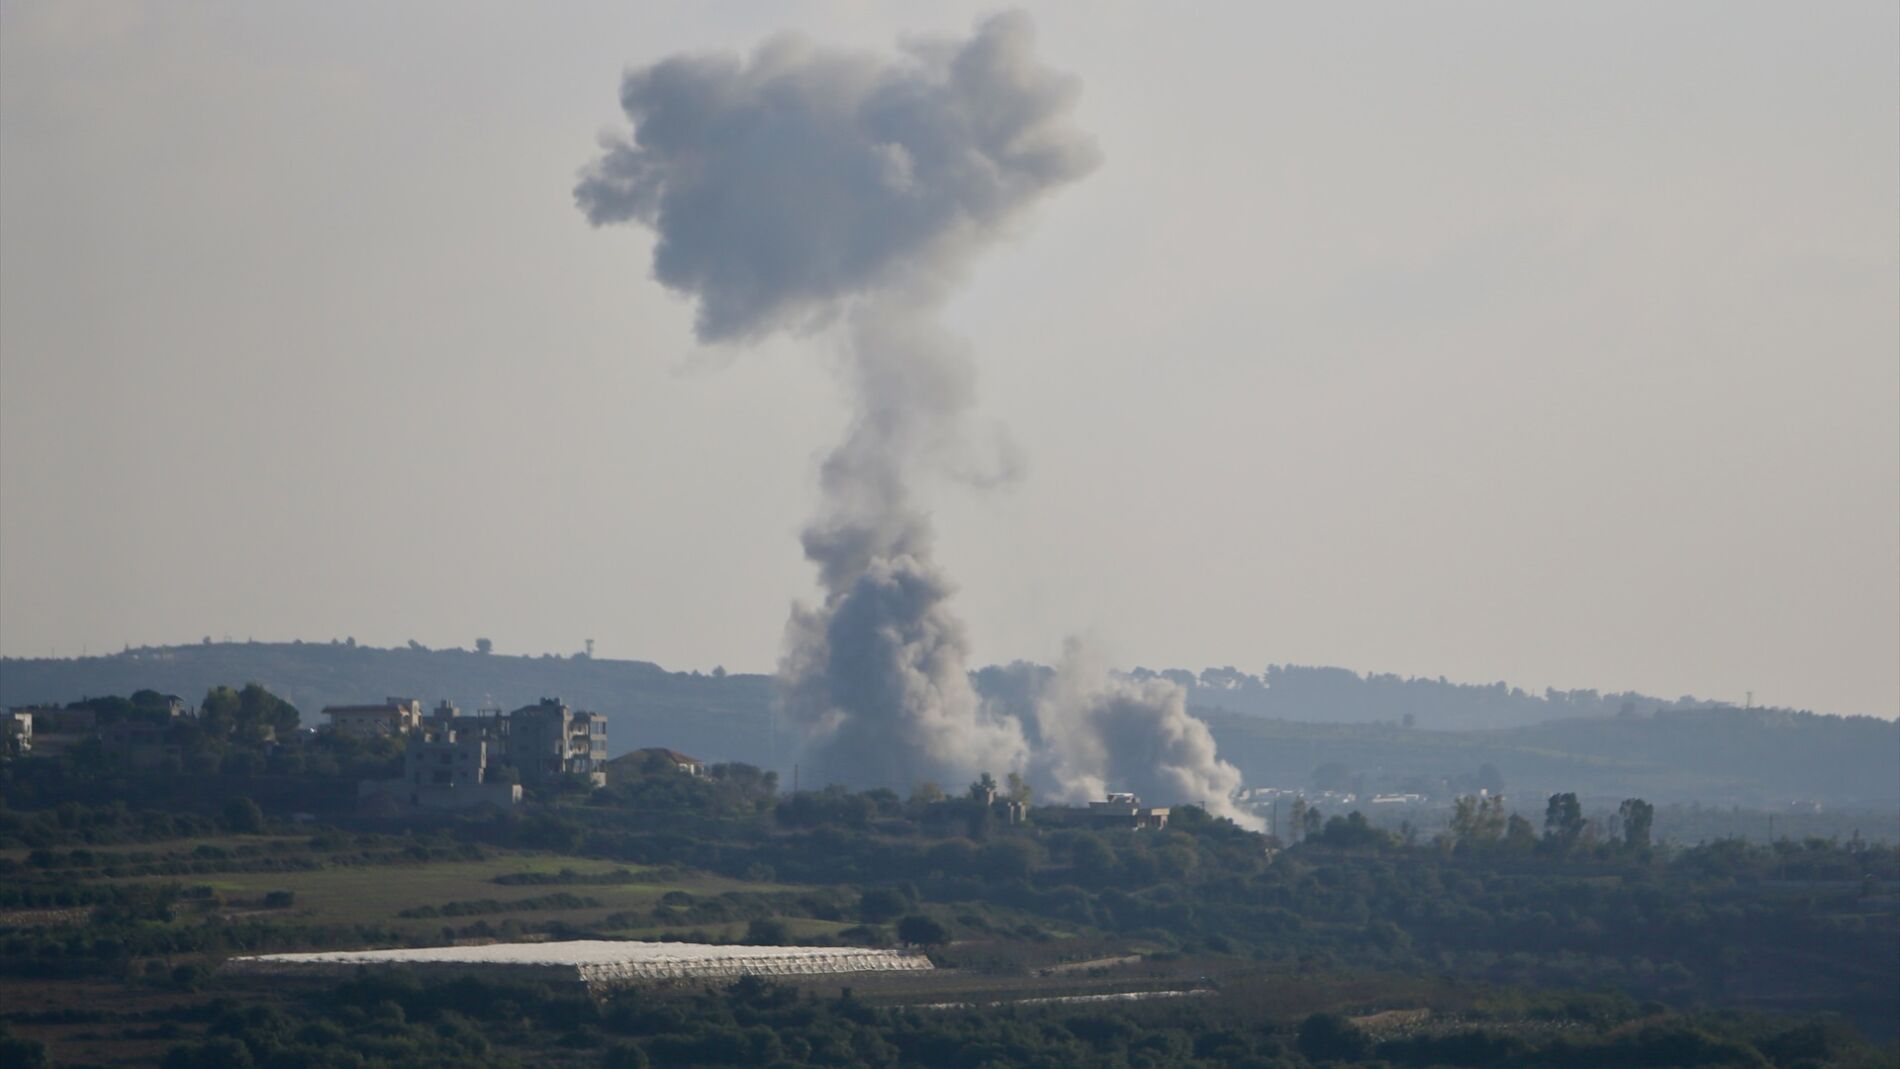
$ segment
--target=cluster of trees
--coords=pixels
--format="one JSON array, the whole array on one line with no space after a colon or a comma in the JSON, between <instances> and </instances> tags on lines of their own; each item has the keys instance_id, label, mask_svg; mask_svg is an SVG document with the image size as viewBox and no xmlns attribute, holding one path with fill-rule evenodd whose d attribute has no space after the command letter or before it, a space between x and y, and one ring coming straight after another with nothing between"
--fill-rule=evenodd
<instances>
[{"instance_id":1,"label":"cluster of trees","mask_svg":"<svg viewBox=\"0 0 1900 1069\"><path fill-rule=\"evenodd\" d=\"M1650 849L1655 810L1653 805L1641 799L1624 799L1605 834L1599 834L1592 822L1585 820L1577 795L1567 792L1552 795L1546 805L1543 834L1541 840L1527 818L1506 812L1504 796L1462 796L1455 800L1448 837L1450 844L1463 849L1507 848L1519 850L1542 849L1550 853L1569 854L1586 845L1607 844L1632 852Z\"/></svg>"},{"instance_id":2,"label":"cluster of trees","mask_svg":"<svg viewBox=\"0 0 1900 1069\"><path fill-rule=\"evenodd\" d=\"M634 809L659 814L720 818L739 818L755 816L770 809L778 800L778 773L737 762L707 765L702 775L686 775L660 753L650 753L641 764L632 764L626 759L615 762L606 787L588 794L588 804L596 807Z\"/></svg>"},{"instance_id":3,"label":"cluster of trees","mask_svg":"<svg viewBox=\"0 0 1900 1069\"><path fill-rule=\"evenodd\" d=\"M217 686L209 690L199 707L198 725L208 736L260 742L290 735L298 726L300 718L296 708L253 681L237 691L228 686Z\"/></svg>"},{"instance_id":4,"label":"cluster of trees","mask_svg":"<svg viewBox=\"0 0 1900 1069\"><path fill-rule=\"evenodd\" d=\"M69 703L67 709L92 711L99 727L130 721L151 723L175 730L174 741L189 741L195 737L244 743L261 743L292 732L300 725L299 710L254 681L236 689L224 684L210 688L192 716L179 717L173 714L178 698L147 688L123 696L90 697Z\"/></svg>"},{"instance_id":5,"label":"cluster of trees","mask_svg":"<svg viewBox=\"0 0 1900 1069\"><path fill-rule=\"evenodd\" d=\"M1642 799L1625 799L1605 830L1585 818L1577 794L1565 791L1547 799L1542 836L1528 819L1507 809L1503 794L1465 795L1456 797L1446 833L1433 839L1443 849L1533 851L1564 855L1586 848L1646 851L1651 847L1655 807ZM1400 844L1415 845L1419 832L1408 824L1397 834L1372 826L1360 812L1326 818L1320 809L1298 797L1290 808L1292 841L1347 848Z\"/></svg>"},{"instance_id":6,"label":"cluster of trees","mask_svg":"<svg viewBox=\"0 0 1900 1069\"><path fill-rule=\"evenodd\" d=\"M96 698L90 697L68 703L66 709L82 709L92 711L100 724L141 718L170 719L176 698L145 687L126 697L111 695Z\"/></svg>"},{"instance_id":7,"label":"cluster of trees","mask_svg":"<svg viewBox=\"0 0 1900 1069\"><path fill-rule=\"evenodd\" d=\"M1759 848L1727 840L1691 849L1646 846L1651 807L1634 798L1623 805L1612 835L1595 842L1573 794L1552 796L1542 830L1506 815L1501 803L1473 797L1458 809L1455 833L1418 844L1371 825L1361 814L1308 815L1305 841L1273 855L1263 838L1193 807L1177 807L1166 831L1128 831L932 818L937 812L985 810L977 801L830 789L785 797L772 809L769 829L759 818L696 826L690 835L652 828L650 814L603 809L572 837L585 852L637 862L668 863L741 877L764 872L794 883L914 886L922 913L949 925L953 939L991 938L987 929L955 921L975 905L1039 916L1050 926L1142 940L1191 951L1379 968L1436 969L1505 982L1611 984L1665 999L1726 999L1768 974L1836 992L1844 1004L1873 1005L1881 985L1900 983L1900 924L1879 895L1900 880L1900 851L1818 839ZM1785 881L1819 880L1796 889ZM1787 891L1764 891L1771 879Z\"/></svg>"},{"instance_id":8,"label":"cluster of trees","mask_svg":"<svg viewBox=\"0 0 1900 1069\"><path fill-rule=\"evenodd\" d=\"M257 682L238 687L220 685L209 688L193 715L173 715L174 698L146 688L125 696L90 697L67 707L92 711L97 733L58 756L0 763L0 793L14 806L54 806L63 802L115 798L154 808L216 810L246 785L230 781L247 777L269 777L310 802L295 809L322 808L328 795L297 782L312 779L352 784L358 779L397 776L401 766L401 739L389 738L360 739L299 731L299 710ZM128 723L147 725L152 731L135 741L126 741L115 726ZM329 794L353 802L353 791L338 788Z\"/></svg>"},{"instance_id":9,"label":"cluster of trees","mask_svg":"<svg viewBox=\"0 0 1900 1069\"><path fill-rule=\"evenodd\" d=\"M179 839L215 834L221 828L214 818L194 813L130 807L121 800L93 805L70 801L53 807L27 810L11 807L5 794L0 794L0 848L42 849L63 845L96 846ZM4 862L0 862L0 872L4 872Z\"/></svg>"},{"instance_id":10,"label":"cluster of trees","mask_svg":"<svg viewBox=\"0 0 1900 1069\"><path fill-rule=\"evenodd\" d=\"M1332 1012L1289 1018L1261 1013L1244 993L1115 1008L1025 1005L930 1011L867 1004L850 993L820 996L746 977L723 987L673 995L629 989L599 1004L578 994L465 980L426 985L399 975L369 974L290 1006L231 1007L212 1019L203 1039L174 1046L161 1062L166 1069L244 1066L502 1066L542 1053L607 1069L643 1069L668 1065L939 1069L1009 1066L1024 1069L1315 1069L1466 1067L1583 1069L1603 1065L1728 1067L1869 1066L1880 1064L1880 1053L1835 1021L1788 1022L1756 1017L1682 1017L1622 1002L1601 1020L1563 1029L1507 1021L1380 1039Z\"/></svg>"},{"instance_id":11,"label":"cluster of trees","mask_svg":"<svg viewBox=\"0 0 1900 1069\"><path fill-rule=\"evenodd\" d=\"M953 799L939 790L851 792L838 788L779 796L770 774L732 764L699 778L661 767L634 771L581 803L539 804L496 816L444 817L436 838L383 838L387 860L424 861L490 843L719 873L741 879L857 889L854 906L806 893L771 902L691 901L619 925L774 923L793 917L861 922L831 939L890 939L925 945L1004 938L1022 926L1213 955L1271 961L1280 966L1427 971L1509 984L1611 985L1657 999L1731 1001L1789 988L1857 1011L1891 1013L1890 994L1900 983L1900 923L1889 903L1900 881L1900 850L1818 839L1755 848L1730 839L1688 849L1648 845L1652 807L1630 798L1596 843L1574 794L1550 796L1541 833L1488 797L1463 800L1443 840L1417 844L1373 826L1360 814L1302 814L1305 840L1287 850L1196 807L1177 807L1166 831L1015 825L996 814L1022 786L983 778ZM7 957L18 968L114 975L142 956L227 949L326 946L369 938L364 931L322 931L285 918L218 927L103 915L80 938L57 930L8 934ZM7 862L7 881L34 893L72 887L72 852L100 844L261 827L262 813L240 797L195 816L127 806L0 810L0 843L46 852L47 864ZM238 863L208 856L192 864Z\"/></svg>"},{"instance_id":12,"label":"cluster of trees","mask_svg":"<svg viewBox=\"0 0 1900 1069\"><path fill-rule=\"evenodd\" d=\"M787 828L812 828L830 825L860 829L881 828L888 831L909 828L923 833L941 835L958 829L975 839L985 838L994 827L1007 823L1009 806L1026 806L1032 799L1032 790L1018 773L1010 773L1001 785L986 771L959 796L950 796L934 782L921 783L906 800L886 787L856 792L835 784L818 791L798 792L781 798L772 810L777 823Z\"/></svg>"}]
</instances>

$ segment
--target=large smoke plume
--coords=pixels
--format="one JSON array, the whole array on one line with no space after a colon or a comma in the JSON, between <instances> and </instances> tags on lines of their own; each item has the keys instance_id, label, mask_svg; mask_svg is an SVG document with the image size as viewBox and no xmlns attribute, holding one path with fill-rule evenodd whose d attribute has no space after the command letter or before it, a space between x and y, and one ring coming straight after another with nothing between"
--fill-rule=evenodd
<instances>
[{"instance_id":1,"label":"large smoke plume","mask_svg":"<svg viewBox=\"0 0 1900 1069\"><path fill-rule=\"evenodd\" d=\"M781 705L825 775L845 782L906 788L927 780L953 785L980 772L1021 771L1047 796L1078 798L1132 785L1163 801L1203 801L1224 814L1238 778L1171 684L1083 681L1072 661L1023 703L986 702L969 681L966 631L947 605L954 588L932 558L929 520L910 495L918 474L929 469L969 474L974 367L962 342L941 327L937 313L976 256L1047 194L1088 174L1100 160L1094 144L1069 118L1078 85L1036 61L1028 18L1007 13L984 21L967 40L914 43L898 58L818 48L794 36L777 37L746 56L679 56L627 74L620 94L633 134L609 139L576 188L576 201L594 225L635 221L655 231L654 272L661 283L696 299L696 333L703 342L743 342L778 331L841 325L854 412L850 432L823 463L821 507L802 538L826 594L821 605L793 609L780 671Z\"/></svg>"}]
</instances>

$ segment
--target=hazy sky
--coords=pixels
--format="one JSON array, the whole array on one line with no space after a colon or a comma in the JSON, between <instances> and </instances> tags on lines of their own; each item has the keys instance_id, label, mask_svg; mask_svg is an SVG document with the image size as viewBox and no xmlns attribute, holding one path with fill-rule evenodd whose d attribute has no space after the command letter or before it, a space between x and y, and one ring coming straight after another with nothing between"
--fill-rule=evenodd
<instances>
[{"instance_id":1,"label":"hazy sky","mask_svg":"<svg viewBox=\"0 0 1900 1069\"><path fill-rule=\"evenodd\" d=\"M1009 428L1028 467L1014 488L924 487L980 662L1056 658L1067 635L1094 637L1124 666L1314 663L1524 685L1640 690L1893 716L1900 702L1900 15L1894 3L1748 4L1060 5L1032 9L1046 60L1084 81L1077 121L1100 139L1102 168L1042 206L1018 238L982 258L948 314L977 353L979 411ZM228 636L464 645L488 635L504 653L579 649L685 667L772 668L790 603L817 590L797 539L816 502L817 466L846 419L830 336L707 349L692 340L692 306L651 280L651 238L636 228L589 229L570 193L601 132L625 126L616 101L621 70L682 51L749 48L781 28L827 43L888 50L909 34L965 33L990 4L86 4L0 3L0 650L19 657Z\"/></svg>"}]
</instances>

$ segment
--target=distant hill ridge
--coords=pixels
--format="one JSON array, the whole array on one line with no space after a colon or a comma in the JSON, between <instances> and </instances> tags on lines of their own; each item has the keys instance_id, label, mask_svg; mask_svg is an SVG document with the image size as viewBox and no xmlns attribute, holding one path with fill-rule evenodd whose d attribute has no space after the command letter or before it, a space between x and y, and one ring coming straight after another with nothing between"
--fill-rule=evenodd
<instances>
[{"instance_id":1,"label":"distant hill ridge","mask_svg":"<svg viewBox=\"0 0 1900 1069\"><path fill-rule=\"evenodd\" d=\"M1477 773L1488 765L1502 775L1505 793L1535 812L1535 799L1564 790L1606 801L1638 796L1652 801L1769 809L1786 807L1878 810L1900 817L1900 723L1872 718L1729 708L1659 711L1651 715L1566 719L1511 728L1453 732L1410 729L1391 723L1311 724L1198 707L1216 737L1222 757L1242 769L1249 784L1304 788L1316 782L1314 771L1330 764L1352 783L1375 791L1414 790L1442 797L1447 789L1472 790L1483 779Z\"/></svg>"},{"instance_id":2,"label":"distant hill ridge","mask_svg":"<svg viewBox=\"0 0 1900 1069\"><path fill-rule=\"evenodd\" d=\"M1346 668L1270 665L1258 676L1227 667L1205 669L1197 674L1177 669L1159 671L1137 668L1132 674L1164 677L1188 688L1190 704L1283 719L1317 722L1404 722L1409 716L1415 726L1451 730L1510 727L1556 719L1603 717L1665 710L1707 708L1714 703L1692 696L1664 699L1633 692L1600 693L1593 689L1562 691L1547 687L1540 695L1502 682L1478 685L1382 673L1360 674Z\"/></svg>"},{"instance_id":3,"label":"distant hill ridge","mask_svg":"<svg viewBox=\"0 0 1900 1069\"><path fill-rule=\"evenodd\" d=\"M1854 806L1900 806L1900 723L1864 717L1841 717L1779 709L1711 708L1694 700L1579 691L1531 693L1502 684L1478 685L1277 664L1256 676L1226 668L1133 673L1165 676L1188 687L1190 705L1212 726L1224 758L1238 765L1249 784L1305 787L1316 767L1336 763L1378 789L1416 779L1458 782L1488 763L1500 771L1515 794L1543 789L1722 804L1773 805L1799 799ZM0 706L57 703L150 687L195 701L212 685L258 682L298 707L306 725L316 725L322 707L399 696L509 710L550 696L609 715L611 753L661 745L708 761L735 760L785 770L793 759L791 741L774 732L772 678L758 674L671 672L652 662L556 655L528 656L421 648L382 649L343 643L217 643L132 649L112 655L76 658L0 658ZM999 684L1009 673L988 669L976 674L979 687Z\"/></svg>"}]
</instances>

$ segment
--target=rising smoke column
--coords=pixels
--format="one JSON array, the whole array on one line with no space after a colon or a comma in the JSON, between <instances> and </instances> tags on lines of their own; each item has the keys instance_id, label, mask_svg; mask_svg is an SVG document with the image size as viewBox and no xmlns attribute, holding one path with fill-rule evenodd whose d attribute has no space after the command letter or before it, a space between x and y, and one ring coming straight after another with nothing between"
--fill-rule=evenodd
<instances>
[{"instance_id":1,"label":"rising smoke column","mask_svg":"<svg viewBox=\"0 0 1900 1069\"><path fill-rule=\"evenodd\" d=\"M1034 720L981 700L968 680L968 638L947 604L954 587L932 559L930 524L909 493L920 471L967 469L968 418L973 402L973 364L962 342L940 327L939 309L977 255L1047 194L1089 173L1100 160L1093 141L1069 121L1077 84L1035 60L1030 22L1019 13L984 20L967 40L912 44L896 59L816 47L795 36L776 37L750 55L678 56L626 74L620 96L633 133L608 139L575 188L576 201L594 225L636 221L655 231L654 273L662 284L697 299L695 331L702 342L744 342L775 332L842 324L854 413L851 430L822 466L822 504L802 539L826 594L821 605L793 609L780 673L781 705L831 779L904 788L929 778L953 785L980 771L1033 770ZM1084 732L1117 717L1051 716ZM1099 779L1113 762L1094 763Z\"/></svg>"}]
</instances>

